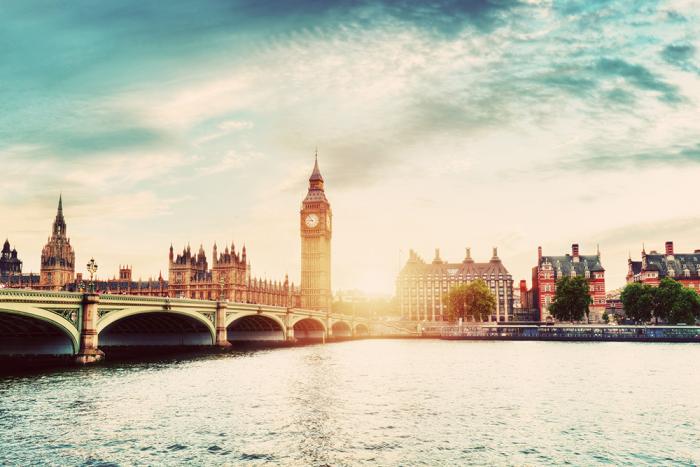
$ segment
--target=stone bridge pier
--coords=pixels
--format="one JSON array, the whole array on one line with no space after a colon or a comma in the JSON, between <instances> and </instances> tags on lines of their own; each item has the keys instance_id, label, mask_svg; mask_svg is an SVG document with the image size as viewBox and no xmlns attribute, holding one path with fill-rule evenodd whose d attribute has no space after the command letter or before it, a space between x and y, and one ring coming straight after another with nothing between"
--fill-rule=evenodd
<instances>
[{"instance_id":1,"label":"stone bridge pier","mask_svg":"<svg viewBox=\"0 0 700 467\"><path fill-rule=\"evenodd\" d=\"M232 346L228 339L227 318L227 305L225 302L217 301L216 306L215 318L216 326L216 332L215 345L223 348Z\"/></svg>"},{"instance_id":2,"label":"stone bridge pier","mask_svg":"<svg viewBox=\"0 0 700 467\"><path fill-rule=\"evenodd\" d=\"M98 310L98 305L100 301L99 295L94 293L88 293L83 296L81 315L80 320L81 324L79 349L75 359L79 364L93 363L102 360L104 353L98 349L98 334L97 330Z\"/></svg>"}]
</instances>

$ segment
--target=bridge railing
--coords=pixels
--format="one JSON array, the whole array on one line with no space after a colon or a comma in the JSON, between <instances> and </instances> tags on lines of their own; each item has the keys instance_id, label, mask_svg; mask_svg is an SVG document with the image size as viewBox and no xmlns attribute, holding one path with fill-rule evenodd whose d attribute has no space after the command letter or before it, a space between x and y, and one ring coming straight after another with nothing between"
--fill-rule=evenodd
<instances>
[{"instance_id":1,"label":"bridge railing","mask_svg":"<svg viewBox=\"0 0 700 467\"><path fill-rule=\"evenodd\" d=\"M497 325L464 325L462 326L443 326L439 328L440 336L450 338L528 338L545 340L549 339L596 340L687 340L700 342L700 326L607 326L585 325L580 326L572 325L555 326L537 325L518 325L511 326ZM427 331L434 335L438 331L436 327Z\"/></svg>"}]
</instances>

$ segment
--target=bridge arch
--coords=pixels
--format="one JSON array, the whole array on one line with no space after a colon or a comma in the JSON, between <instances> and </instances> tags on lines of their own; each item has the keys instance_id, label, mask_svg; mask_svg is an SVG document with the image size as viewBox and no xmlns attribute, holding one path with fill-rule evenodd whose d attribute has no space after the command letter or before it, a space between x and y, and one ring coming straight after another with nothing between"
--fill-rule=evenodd
<instances>
[{"instance_id":1,"label":"bridge arch","mask_svg":"<svg viewBox=\"0 0 700 467\"><path fill-rule=\"evenodd\" d=\"M323 340L327 335L326 325L320 319L313 317L302 317L293 323L294 338L298 340Z\"/></svg>"},{"instance_id":2,"label":"bridge arch","mask_svg":"<svg viewBox=\"0 0 700 467\"><path fill-rule=\"evenodd\" d=\"M37 308L33 308L25 310L0 309L0 355L72 355L77 353L79 349L80 335L78 330L72 322L57 314L49 311ZM77 308L74 312L76 321L80 318Z\"/></svg>"},{"instance_id":3,"label":"bridge arch","mask_svg":"<svg viewBox=\"0 0 700 467\"><path fill-rule=\"evenodd\" d=\"M98 320L96 327L98 335L98 346L204 346L213 345L216 337L216 331L213 323L206 315L195 310L183 308L161 309L152 309L128 308L110 312Z\"/></svg>"},{"instance_id":4,"label":"bridge arch","mask_svg":"<svg viewBox=\"0 0 700 467\"><path fill-rule=\"evenodd\" d=\"M269 341L282 341L286 340L286 327L283 321L275 315L264 313L250 312L252 313L234 314L227 316L226 324L227 330L227 339L232 342Z\"/></svg>"},{"instance_id":5,"label":"bridge arch","mask_svg":"<svg viewBox=\"0 0 700 467\"><path fill-rule=\"evenodd\" d=\"M362 323L358 323L355 327L355 336L368 336L369 334L369 328L366 324Z\"/></svg>"},{"instance_id":6,"label":"bridge arch","mask_svg":"<svg viewBox=\"0 0 700 467\"><path fill-rule=\"evenodd\" d=\"M352 337L352 328L347 322L343 321L336 321L331 327L331 333L333 337Z\"/></svg>"}]
</instances>

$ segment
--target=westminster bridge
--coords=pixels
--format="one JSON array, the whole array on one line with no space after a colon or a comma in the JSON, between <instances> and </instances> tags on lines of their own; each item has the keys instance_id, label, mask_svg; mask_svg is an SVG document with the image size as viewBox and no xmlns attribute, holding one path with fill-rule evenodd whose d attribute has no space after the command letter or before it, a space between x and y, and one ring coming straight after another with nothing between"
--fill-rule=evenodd
<instances>
[{"instance_id":1,"label":"westminster bridge","mask_svg":"<svg viewBox=\"0 0 700 467\"><path fill-rule=\"evenodd\" d=\"M370 324L365 318L302 309L229 302L155 297L0 289L0 355L74 355L79 363L90 363L101 359L104 354L99 348L154 346L209 346L228 347L233 342L301 342L369 336Z\"/></svg>"}]
</instances>

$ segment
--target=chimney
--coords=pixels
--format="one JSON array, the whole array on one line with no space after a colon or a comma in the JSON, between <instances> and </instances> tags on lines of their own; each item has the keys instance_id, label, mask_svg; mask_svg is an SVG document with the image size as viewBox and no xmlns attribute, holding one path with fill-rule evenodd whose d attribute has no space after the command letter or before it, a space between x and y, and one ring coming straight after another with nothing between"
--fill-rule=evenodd
<instances>
[{"instance_id":1,"label":"chimney","mask_svg":"<svg viewBox=\"0 0 700 467\"><path fill-rule=\"evenodd\" d=\"M665 244L665 250L666 256L673 256L674 254L674 246L672 241L667 241Z\"/></svg>"},{"instance_id":2,"label":"chimney","mask_svg":"<svg viewBox=\"0 0 700 467\"><path fill-rule=\"evenodd\" d=\"M573 243L575 244L572 244L572 256L576 258L577 257L579 256L579 246L577 243Z\"/></svg>"},{"instance_id":3,"label":"chimney","mask_svg":"<svg viewBox=\"0 0 700 467\"><path fill-rule=\"evenodd\" d=\"M442 262L441 258L440 257L440 252L439 248L435 248L435 257L433 261L433 264L441 264Z\"/></svg>"},{"instance_id":4,"label":"chimney","mask_svg":"<svg viewBox=\"0 0 700 467\"><path fill-rule=\"evenodd\" d=\"M493 247L493 251L492 260L498 260L499 258L498 259L497 247Z\"/></svg>"},{"instance_id":5,"label":"chimney","mask_svg":"<svg viewBox=\"0 0 700 467\"><path fill-rule=\"evenodd\" d=\"M522 279L521 278L519 286L521 293L526 293L527 291L526 280Z\"/></svg>"},{"instance_id":6,"label":"chimney","mask_svg":"<svg viewBox=\"0 0 700 467\"><path fill-rule=\"evenodd\" d=\"M542 247L540 246L538 246L538 265L541 261L542 257Z\"/></svg>"}]
</instances>

